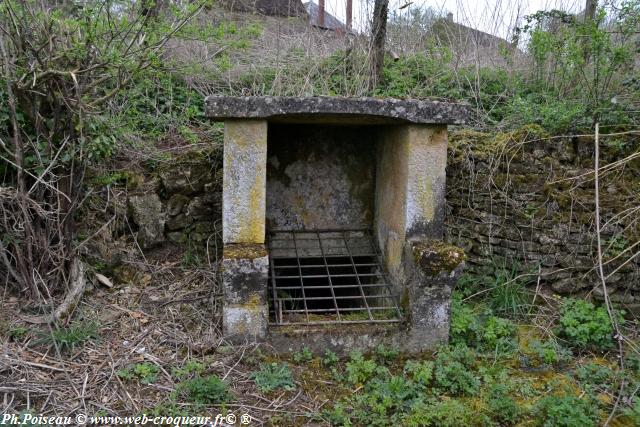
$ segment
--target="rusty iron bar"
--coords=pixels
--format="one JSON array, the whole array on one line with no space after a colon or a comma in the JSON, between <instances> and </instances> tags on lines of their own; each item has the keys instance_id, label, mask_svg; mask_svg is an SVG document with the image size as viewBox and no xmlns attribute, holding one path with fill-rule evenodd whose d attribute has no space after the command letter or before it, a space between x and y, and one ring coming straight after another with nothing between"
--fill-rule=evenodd
<instances>
[{"instance_id":1,"label":"rusty iron bar","mask_svg":"<svg viewBox=\"0 0 640 427\"><path fill-rule=\"evenodd\" d=\"M304 230L273 230L268 233L269 258L270 316L269 323L273 325L305 325L371 323L393 323L401 321L401 314L393 288L384 273L380 254L371 231L367 229L327 230ZM366 319L354 319L344 318L350 313L366 313ZM366 241L366 245L353 245L359 241ZM317 306L325 302L333 307ZM334 244L338 242L339 246L328 246L329 241ZM330 249L341 253L326 253ZM364 250L363 255L353 251ZM381 312L385 317L375 316ZM277 245L284 242L288 244L284 246ZM319 315L313 319L310 315ZM304 320L297 316L303 315Z\"/></svg>"}]
</instances>

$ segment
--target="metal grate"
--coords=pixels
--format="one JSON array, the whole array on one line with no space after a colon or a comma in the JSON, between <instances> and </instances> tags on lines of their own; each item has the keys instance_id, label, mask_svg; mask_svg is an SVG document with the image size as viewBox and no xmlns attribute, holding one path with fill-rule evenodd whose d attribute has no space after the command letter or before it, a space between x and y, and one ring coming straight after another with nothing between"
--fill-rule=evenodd
<instances>
[{"instance_id":1,"label":"metal grate","mask_svg":"<svg viewBox=\"0 0 640 427\"><path fill-rule=\"evenodd\" d=\"M401 317L397 302L397 296L393 294L391 286L383 272L377 247L370 231L358 229L334 231L322 230L288 231L273 231L269 233L269 247L270 269L269 279L270 323L280 325L289 324L360 323L399 322Z\"/></svg>"}]
</instances>

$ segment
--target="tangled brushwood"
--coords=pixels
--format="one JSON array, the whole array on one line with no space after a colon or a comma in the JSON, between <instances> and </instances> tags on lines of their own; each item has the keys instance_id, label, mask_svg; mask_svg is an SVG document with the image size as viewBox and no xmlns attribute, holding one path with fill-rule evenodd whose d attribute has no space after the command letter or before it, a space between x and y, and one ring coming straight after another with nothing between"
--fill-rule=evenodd
<instances>
[{"instance_id":1,"label":"tangled brushwood","mask_svg":"<svg viewBox=\"0 0 640 427\"><path fill-rule=\"evenodd\" d=\"M84 174L89 161L98 161L111 155L116 145L117 131L105 113L106 105L140 73L155 66L161 59L161 48L200 8L193 7L176 14L171 22L159 22L154 7L120 8L117 2L54 3L43 1L4 1L0 6L0 56L2 63L0 78L0 142L2 146L0 172L3 176L1 213L0 270L8 283L25 292L43 308L36 322L66 321L82 294L84 286L83 267L77 255L77 212L85 200Z\"/></svg>"}]
</instances>

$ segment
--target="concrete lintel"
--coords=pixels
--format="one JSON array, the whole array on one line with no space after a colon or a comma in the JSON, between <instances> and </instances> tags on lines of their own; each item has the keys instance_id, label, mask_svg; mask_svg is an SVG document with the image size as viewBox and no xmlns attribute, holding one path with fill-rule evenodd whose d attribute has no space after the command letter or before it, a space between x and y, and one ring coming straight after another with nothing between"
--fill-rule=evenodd
<instances>
[{"instance_id":1,"label":"concrete lintel","mask_svg":"<svg viewBox=\"0 0 640 427\"><path fill-rule=\"evenodd\" d=\"M464 124L470 113L470 106L466 104L424 100L383 98L303 97L248 97L210 96L206 98L206 115L210 118L221 121L229 119L262 119L284 123L342 123L355 125L415 123L420 124Z\"/></svg>"}]
</instances>

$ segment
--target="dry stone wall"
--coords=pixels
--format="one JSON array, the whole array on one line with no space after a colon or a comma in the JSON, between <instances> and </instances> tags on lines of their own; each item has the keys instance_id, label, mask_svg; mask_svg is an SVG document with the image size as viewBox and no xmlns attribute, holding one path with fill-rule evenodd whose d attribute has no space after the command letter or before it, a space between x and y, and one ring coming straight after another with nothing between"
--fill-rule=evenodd
<instances>
[{"instance_id":1,"label":"dry stone wall","mask_svg":"<svg viewBox=\"0 0 640 427\"><path fill-rule=\"evenodd\" d=\"M595 267L597 258L594 213L594 140L588 137L551 138L540 128L531 126L509 133L482 133L465 130L450 132L447 174L447 207L445 233L449 242L465 249L467 256L467 272L489 275L496 265L505 265L522 273L531 273L531 281L553 291L561 294L590 293L596 298L602 298ZM164 236L157 237L157 226L147 232L149 242L167 240L182 244L213 244L221 238L221 190L222 178L221 151L211 153L186 153L158 172L160 184L149 205L164 223ZM626 262L640 247L640 216L640 159L636 159L623 166L603 173L601 185L602 238L606 273L612 300L632 308L640 308L640 256ZM601 164L607 165L620 160L639 149L640 139L636 137L603 137ZM135 209L130 209L133 219L153 226L154 222Z\"/></svg>"},{"instance_id":2,"label":"dry stone wall","mask_svg":"<svg viewBox=\"0 0 640 427\"><path fill-rule=\"evenodd\" d=\"M487 134L469 131L453 132L450 137L447 179L447 216L445 229L448 241L465 249L468 256L467 271L482 274L491 272L495 265L505 265L522 273L530 272L534 284L540 276L540 285L561 294L590 293L597 298L602 298L602 291L597 289L598 279L595 269L597 254L594 214L594 142L592 137L578 137L550 138L541 128L530 126L511 133ZM640 257L624 263L638 248L632 245L640 239L640 216L636 207L640 207L640 164L638 159L603 174L601 184L602 236L606 274L612 300L631 306L640 306ZM609 137L601 141L602 153L601 164L606 165L624 158L640 146L639 138Z\"/></svg>"}]
</instances>

